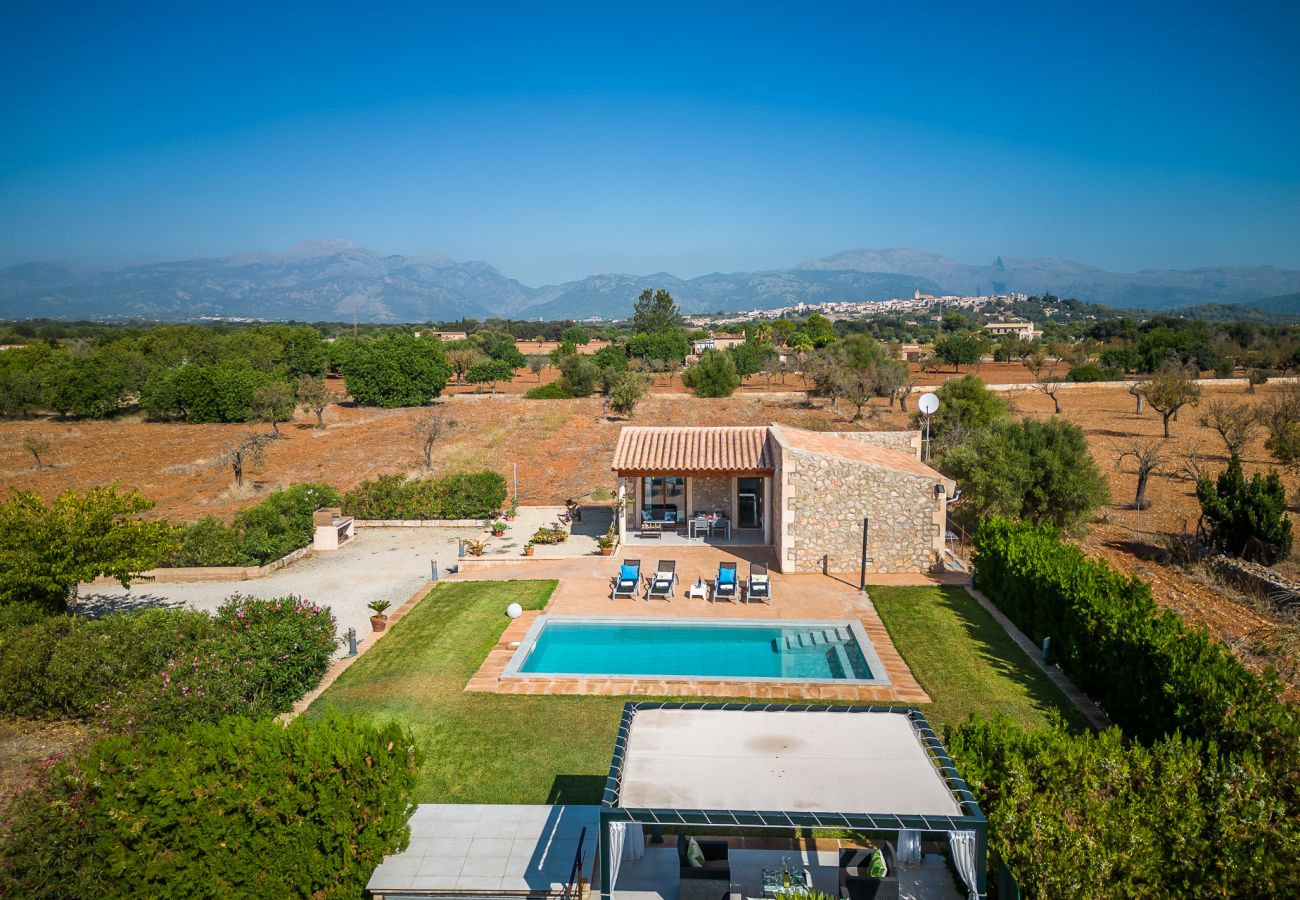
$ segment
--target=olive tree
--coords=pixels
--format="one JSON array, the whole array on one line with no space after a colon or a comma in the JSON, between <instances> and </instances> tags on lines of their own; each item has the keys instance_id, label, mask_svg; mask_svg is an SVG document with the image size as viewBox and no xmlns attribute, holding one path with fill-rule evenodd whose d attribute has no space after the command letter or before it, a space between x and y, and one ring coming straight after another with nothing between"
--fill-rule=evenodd
<instances>
[{"instance_id":1,"label":"olive tree","mask_svg":"<svg viewBox=\"0 0 1300 900\"><path fill-rule=\"evenodd\" d=\"M280 434L278 428L279 423L291 421L296 405L296 398L293 390L287 383L280 381L272 381L257 388L254 392L250 408L249 420L255 422L264 422L272 424L273 436L278 438Z\"/></svg>"},{"instance_id":2,"label":"olive tree","mask_svg":"<svg viewBox=\"0 0 1300 900\"><path fill-rule=\"evenodd\" d=\"M1210 403L1200 421L1202 426L1210 428L1218 434L1224 442L1230 456L1240 454L1260 426L1259 417L1255 409L1243 403L1215 400Z\"/></svg>"},{"instance_id":3,"label":"olive tree","mask_svg":"<svg viewBox=\"0 0 1300 900\"><path fill-rule=\"evenodd\" d=\"M296 396L299 406L306 412L314 413L317 420L317 428L324 428L323 411L328 405L330 400L330 393L323 377L304 374L299 377L296 386Z\"/></svg>"}]
</instances>

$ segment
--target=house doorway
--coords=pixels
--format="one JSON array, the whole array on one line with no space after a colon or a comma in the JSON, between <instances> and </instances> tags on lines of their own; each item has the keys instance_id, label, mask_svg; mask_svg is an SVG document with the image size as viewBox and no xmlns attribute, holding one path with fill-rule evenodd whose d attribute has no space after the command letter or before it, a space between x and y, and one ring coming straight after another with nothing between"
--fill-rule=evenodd
<instances>
[{"instance_id":1,"label":"house doorway","mask_svg":"<svg viewBox=\"0 0 1300 900\"><path fill-rule=\"evenodd\" d=\"M737 501L736 522L737 528L749 528L754 529L763 527L763 479L756 477L743 477L737 479Z\"/></svg>"}]
</instances>

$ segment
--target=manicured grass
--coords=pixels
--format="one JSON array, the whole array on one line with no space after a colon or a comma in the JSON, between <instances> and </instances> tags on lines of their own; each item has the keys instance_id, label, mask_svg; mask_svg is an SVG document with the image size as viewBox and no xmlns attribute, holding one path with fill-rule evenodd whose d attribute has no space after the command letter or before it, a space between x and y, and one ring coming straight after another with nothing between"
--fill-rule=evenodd
<instances>
[{"instance_id":1,"label":"manicured grass","mask_svg":"<svg viewBox=\"0 0 1300 900\"><path fill-rule=\"evenodd\" d=\"M557 584L553 581L463 582L440 583L371 650L360 658L307 711L315 717L330 709L379 720L395 720L410 728L426 755L414 796L415 802L490 803L599 802L623 701L614 698L506 695L466 692L462 690L507 626L504 610L508 602L518 602L526 609L542 609Z\"/></svg>"},{"instance_id":2,"label":"manicured grass","mask_svg":"<svg viewBox=\"0 0 1300 900\"><path fill-rule=\"evenodd\" d=\"M932 724L957 724L973 712L986 719L999 712L1028 728L1046 724L1049 710L1059 711L1069 726L1087 729L1087 721L966 590L955 586L899 587L870 586L869 595L902 657L934 702L921 708Z\"/></svg>"},{"instance_id":3,"label":"manicured grass","mask_svg":"<svg viewBox=\"0 0 1300 900\"><path fill-rule=\"evenodd\" d=\"M527 609L542 609L555 587L554 580L441 583L313 704L306 715L317 716L329 710L380 720L394 720L410 728L426 756L414 797L416 802L538 803L551 802L599 802L624 698L465 693L464 687L506 628L505 606L513 600ZM1028 725L1043 724L1046 708L1068 708L1068 703L975 602L959 589L927 588L872 588L871 596L904 658L935 702L924 711L934 724L961 721L971 710L987 716L999 710Z\"/></svg>"}]
</instances>

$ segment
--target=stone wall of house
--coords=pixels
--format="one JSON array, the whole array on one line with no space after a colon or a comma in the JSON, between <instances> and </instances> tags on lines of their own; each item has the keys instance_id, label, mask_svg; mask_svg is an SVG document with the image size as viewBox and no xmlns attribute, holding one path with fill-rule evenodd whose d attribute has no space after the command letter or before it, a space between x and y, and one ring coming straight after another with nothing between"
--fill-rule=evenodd
<instances>
[{"instance_id":1,"label":"stone wall of house","mask_svg":"<svg viewBox=\"0 0 1300 900\"><path fill-rule=\"evenodd\" d=\"M945 500L936 497L933 478L835 458L786 449L781 460L787 485L782 489L781 508L786 524L785 544L781 549L782 572L819 571L825 554L830 572L857 573L860 567L863 517L870 519L867 571L877 573L911 573L931 571L937 561L936 547L941 548Z\"/></svg>"},{"instance_id":2,"label":"stone wall of house","mask_svg":"<svg viewBox=\"0 0 1300 900\"><path fill-rule=\"evenodd\" d=\"M710 512L719 509L726 511L728 517L734 518L732 507L732 479L728 477L695 477L691 479L690 509L683 512L688 516L697 511Z\"/></svg>"},{"instance_id":3,"label":"stone wall of house","mask_svg":"<svg viewBox=\"0 0 1300 900\"><path fill-rule=\"evenodd\" d=\"M905 452L919 459L922 446L922 433L918 430L904 431L842 432L835 433L837 436L867 444Z\"/></svg>"}]
</instances>

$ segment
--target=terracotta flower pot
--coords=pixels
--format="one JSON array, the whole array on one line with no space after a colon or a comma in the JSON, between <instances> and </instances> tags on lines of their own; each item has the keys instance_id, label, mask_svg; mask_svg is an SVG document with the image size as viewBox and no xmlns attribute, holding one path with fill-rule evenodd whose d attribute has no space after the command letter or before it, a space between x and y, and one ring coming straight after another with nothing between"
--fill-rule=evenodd
<instances>
[{"instance_id":1,"label":"terracotta flower pot","mask_svg":"<svg viewBox=\"0 0 1300 900\"><path fill-rule=\"evenodd\" d=\"M386 629L388 618L386 615L372 615L370 618L370 622L372 626L372 630L377 633L385 631Z\"/></svg>"},{"instance_id":2,"label":"terracotta flower pot","mask_svg":"<svg viewBox=\"0 0 1300 900\"><path fill-rule=\"evenodd\" d=\"M534 556L534 548L532 545L524 547L524 555L529 556Z\"/></svg>"},{"instance_id":3,"label":"terracotta flower pot","mask_svg":"<svg viewBox=\"0 0 1300 900\"><path fill-rule=\"evenodd\" d=\"M607 547L599 547L600 555L604 556L608 556L612 555L614 548L612 545Z\"/></svg>"}]
</instances>

